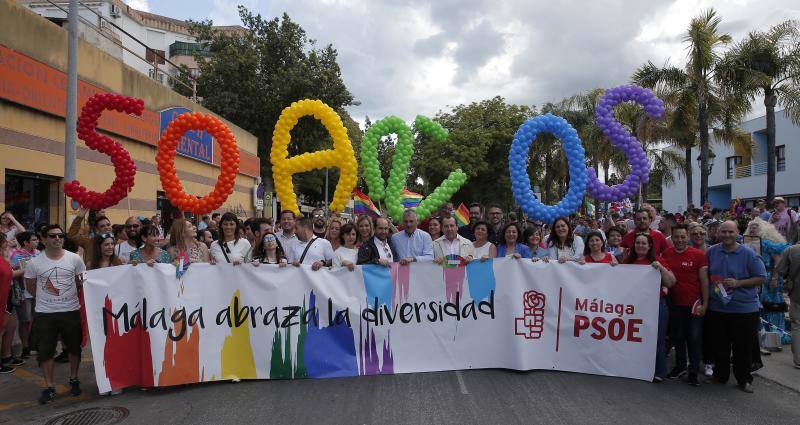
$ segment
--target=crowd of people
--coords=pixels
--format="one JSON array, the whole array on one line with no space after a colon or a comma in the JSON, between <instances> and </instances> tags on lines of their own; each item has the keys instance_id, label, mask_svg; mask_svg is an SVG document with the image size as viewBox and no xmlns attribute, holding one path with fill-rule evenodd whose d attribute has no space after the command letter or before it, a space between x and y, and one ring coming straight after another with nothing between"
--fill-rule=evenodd
<instances>
[{"instance_id":1,"label":"crowd of people","mask_svg":"<svg viewBox=\"0 0 800 425\"><path fill-rule=\"evenodd\" d=\"M792 324L800 325L800 292L791 290L800 277L800 248L789 245L797 239L797 214L776 197L771 211L760 201L753 209L738 211L688 208L684 213L660 213L647 203L635 211L558 218L549 225L505 211L499 205L469 205L469 224L458 226L450 202L422 222L410 208L397 224L387 217L358 216L351 220L315 208L307 218L284 209L275 223L271 218L250 218L243 220L233 213L204 215L197 220L174 218L166 232L159 217L129 217L124 224L115 224L101 211L80 210L66 232L58 224L45 224L28 231L7 211L0 218L0 299L6 310L0 317L2 373L11 373L35 352L46 383L39 402L47 403L56 396L53 374L55 362L70 363L70 395L77 396L82 392L78 378L82 338L79 297L84 271L125 264L151 266L157 263L188 264L201 263L285 267L307 265L315 271L325 267L343 267L353 271L356 265L425 262L470 262L505 257L521 261L564 263L632 264L654 267L661 277L657 347L654 383L686 376L688 383L698 387L700 374L727 383L732 369L737 382L744 392L753 392L751 372L762 367L760 334L778 331L784 343L792 343L795 365L800 370L800 341L792 339L783 314L791 309ZM675 367L668 371L666 355L675 347ZM12 353L15 332L21 342L21 353ZM784 286L792 302L785 302Z\"/></svg>"}]
</instances>

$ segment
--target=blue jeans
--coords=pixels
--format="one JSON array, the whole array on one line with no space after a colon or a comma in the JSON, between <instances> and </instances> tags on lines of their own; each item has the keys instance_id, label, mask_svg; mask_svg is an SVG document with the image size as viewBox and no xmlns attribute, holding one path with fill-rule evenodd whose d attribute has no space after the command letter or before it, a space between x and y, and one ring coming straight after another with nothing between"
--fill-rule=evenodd
<instances>
[{"instance_id":1,"label":"blue jeans","mask_svg":"<svg viewBox=\"0 0 800 425\"><path fill-rule=\"evenodd\" d=\"M688 350L688 371L690 375L697 375L699 371L699 363L701 350L703 321L702 317L695 316L691 312L691 307L685 307L671 306L669 320L670 324L670 338L675 347L676 353L676 368L679 370L687 369L687 348Z\"/></svg>"},{"instance_id":2,"label":"blue jeans","mask_svg":"<svg viewBox=\"0 0 800 425\"><path fill-rule=\"evenodd\" d=\"M655 377L666 378L667 374L666 341L669 318L669 309L665 297L660 297L659 308L658 333L656 357L655 373Z\"/></svg>"}]
</instances>

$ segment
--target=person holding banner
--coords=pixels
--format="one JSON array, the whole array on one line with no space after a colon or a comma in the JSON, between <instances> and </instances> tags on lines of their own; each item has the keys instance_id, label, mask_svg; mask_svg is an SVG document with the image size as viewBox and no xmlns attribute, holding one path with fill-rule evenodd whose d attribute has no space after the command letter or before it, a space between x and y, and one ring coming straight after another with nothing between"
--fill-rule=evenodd
<instances>
[{"instance_id":1,"label":"person holding banner","mask_svg":"<svg viewBox=\"0 0 800 425\"><path fill-rule=\"evenodd\" d=\"M429 262L433 260L433 246L431 236L426 232L417 228L418 224L418 220L416 212L411 209L406 209L403 215L403 230L392 235L392 241L399 256L399 264L406 265L412 262Z\"/></svg>"},{"instance_id":2,"label":"person holding banner","mask_svg":"<svg viewBox=\"0 0 800 425\"><path fill-rule=\"evenodd\" d=\"M587 242L584 250L585 260L586 263L604 263L614 266L619 263L612 253L607 252L602 235L599 231L591 231L587 236Z\"/></svg>"},{"instance_id":3,"label":"person holding banner","mask_svg":"<svg viewBox=\"0 0 800 425\"><path fill-rule=\"evenodd\" d=\"M69 382L71 396L78 396L82 393L78 376L80 362L82 335L80 308L77 288L85 271L85 264L78 255L63 249L66 234L58 224L45 226L45 251L26 265L24 275L28 291L37 299L35 309L36 313L33 324L33 333L37 336L38 346L37 358L43 371L45 386L39 401L42 405L48 403L56 397L54 377L54 356L58 340L62 339L69 354L70 369Z\"/></svg>"},{"instance_id":4,"label":"person holding banner","mask_svg":"<svg viewBox=\"0 0 800 425\"><path fill-rule=\"evenodd\" d=\"M283 210L280 214L280 232L276 232L279 244L287 255L291 252L294 245L297 244L298 240L295 234L295 222L296 218L294 212L290 210Z\"/></svg>"},{"instance_id":5,"label":"person holding banner","mask_svg":"<svg viewBox=\"0 0 800 425\"><path fill-rule=\"evenodd\" d=\"M458 233L458 226L454 217L446 217L442 219L444 231L444 235L433 242L434 262L438 264L443 264L447 261L457 261L455 260L448 260L444 257L453 258L456 256L463 258L467 263L474 259L474 249L472 242Z\"/></svg>"},{"instance_id":6,"label":"person holding banner","mask_svg":"<svg viewBox=\"0 0 800 425\"><path fill-rule=\"evenodd\" d=\"M256 245L252 252L252 263L256 268L261 264L277 264L281 267L285 267L288 263L284 252L276 236L272 233L268 231L261 239L260 243Z\"/></svg>"},{"instance_id":7,"label":"person holding banner","mask_svg":"<svg viewBox=\"0 0 800 425\"><path fill-rule=\"evenodd\" d=\"M90 270L121 265L124 264L115 253L116 240L111 233L106 233L104 234L98 235L93 238L93 256L91 260L86 263L86 268Z\"/></svg>"},{"instance_id":8,"label":"person holding banner","mask_svg":"<svg viewBox=\"0 0 800 425\"><path fill-rule=\"evenodd\" d=\"M665 340L667 332L669 316L669 311L666 299L667 289L673 287L676 281L674 274L666 267L661 262L656 259L653 238L647 233L640 233L635 236L633 247L630 251L624 264L650 265L660 272L662 289L660 292L659 309L658 332L656 348L656 358L655 375L653 379L654 384L663 382L667 375L666 344Z\"/></svg>"},{"instance_id":9,"label":"person holding banner","mask_svg":"<svg viewBox=\"0 0 800 425\"><path fill-rule=\"evenodd\" d=\"M364 242L359 249L357 261L357 265L368 264L375 264L382 265L387 267L398 258L393 242L389 237L389 221L385 218L381 218L376 219L375 236Z\"/></svg>"},{"instance_id":10,"label":"person holding banner","mask_svg":"<svg viewBox=\"0 0 800 425\"><path fill-rule=\"evenodd\" d=\"M333 266L338 267L347 267L350 271L354 271L354 268L358 260L358 250L356 246L357 233L355 227L352 223L347 223L342 226L339 232L339 240L337 244L339 246L334 251Z\"/></svg>"},{"instance_id":11,"label":"person holding banner","mask_svg":"<svg viewBox=\"0 0 800 425\"><path fill-rule=\"evenodd\" d=\"M763 262L752 249L737 243L738 227L735 221L726 221L719 226L718 235L720 243L709 248L707 252L709 271L713 293L710 297L707 318L715 356L713 375L717 382L726 383L730 376L730 361L732 352L734 375L740 388L747 393L753 393L751 369L752 365L753 350L760 324L759 303L757 287L766 281L767 273Z\"/></svg>"},{"instance_id":12,"label":"person holding banner","mask_svg":"<svg viewBox=\"0 0 800 425\"><path fill-rule=\"evenodd\" d=\"M474 256L482 262L483 262L491 258L497 257L497 249L495 245L488 240L489 232L489 224L485 221L478 221L474 226L473 231L476 239L473 243L474 252Z\"/></svg>"},{"instance_id":13,"label":"person holding banner","mask_svg":"<svg viewBox=\"0 0 800 425\"><path fill-rule=\"evenodd\" d=\"M497 257L510 257L515 259L524 258L531 258L531 253L526 245L518 242L518 239L522 232L521 232L518 224L514 222L509 222L504 227L499 237L497 248Z\"/></svg>"},{"instance_id":14,"label":"person holding banner","mask_svg":"<svg viewBox=\"0 0 800 425\"><path fill-rule=\"evenodd\" d=\"M557 217L553 223L551 232L547 239L547 251L545 255L540 258L545 262L549 262L551 258L563 264L568 261L574 261L582 264L585 262L584 253L584 243L582 237L575 237L569 221L566 217ZM538 257L532 260L537 261Z\"/></svg>"},{"instance_id":15,"label":"person holding banner","mask_svg":"<svg viewBox=\"0 0 800 425\"><path fill-rule=\"evenodd\" d=\"M318 237L314 234L311 219L302 217L295 221L295 233L299 242L293 246L291 252L287 254L288 259L296 268L302 264L311 265L312 270L316 271L325 266L331 266L333 258L333 251L330 242L323 238Z\"/></svg>"},{"instance_id":16,"label":"person holding banner","mask_svg":"<svg viewBox=\"0 0 800 425\"><path fill-rule=\"evenodd\" d=\"M129 258L129 262L135 266L141 263L145 263L151 267L156 263L168 264L172 262L172 258L169 253L158 246L161 240L158 228L152 224L146 224L141 228L140 237L143 243L142 246L131 252Z\"/></svg>"},{"instance_id":17,"label":"person holding banner","mask_svg":"<svg viewBox=\"0 0 800 425\"><path fill-rule=\"evenodd\" d=\"M340 247L342 243L341 232L342 227L344 224L340 217L331 217L328 222L325 237L331 244L332 248L335 252Z\"/></svg>"},{"instance_id":18,"label":"person holding banner","mask_svg":"<svg viewBox=\"0 0 800 425\"><path fill-rule=\"evenodd\" d=\"M213 259L212 263L227 263L235 265L239 265L243 263L247 254L251 248L250 243L244 238L240 236L242 232L242 226L236 215L231 212L225 212L220 220L220 226L222 233L219 240L213 242L210 249L210 254Z\"/></svg>"},{"instance_id":19,"label":"person holding banner","mask_svg":"<svg viewBox=\"0 0 800 425\"><path fill-rule=\"evenodd\" d=\"M210 262L208 246L197 238L197 231L195 226L188 220L181 218L174 220L169 232L169 245L167 251L173 259L177 259L181 257L181 253L185 253L188 259L190 264L197 263L206 263ZM203 233L210 233L210 229L204 229ZM212 240L209 244L213 243Z\"/></svg>"}]
</instances>

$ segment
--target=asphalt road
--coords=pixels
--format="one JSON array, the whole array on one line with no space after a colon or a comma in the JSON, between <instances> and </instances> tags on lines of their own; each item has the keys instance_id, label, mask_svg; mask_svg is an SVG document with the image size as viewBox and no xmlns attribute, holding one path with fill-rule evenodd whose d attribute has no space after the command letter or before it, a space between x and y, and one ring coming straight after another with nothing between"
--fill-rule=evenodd
<instances>
[{"instance_id":1,"label":"asphalt road","mask_svg":"<svg viewBox=\"0 0 800 425\"><path fill-rule=\"evenodd\" d=\"M238 423L304 424L523 424L739 424L800 424L800 393L757 377L754 394L745 394L733 385L705 384L699 388L690 387L685 382L673 381L657 384L625 379L557 372L517 372L501 370L472 370L466 371L316 380L224 382L146 391L128 390L119 396L105 397L91 395L83 399L43 406L30 406L0 412L0 423L45 423L57 415L93 407L121 406L131 411L122 424L215 424Z\"/></svg>"}]
</instances>

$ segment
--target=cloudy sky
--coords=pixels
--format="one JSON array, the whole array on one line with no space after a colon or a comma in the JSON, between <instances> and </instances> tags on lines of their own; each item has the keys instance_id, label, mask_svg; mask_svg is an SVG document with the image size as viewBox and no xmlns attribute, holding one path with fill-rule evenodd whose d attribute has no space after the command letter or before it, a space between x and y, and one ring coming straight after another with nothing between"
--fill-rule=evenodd
<instances>
[{"instance_id":1,"label":"cloudy sky","mask_svg":"<svg viewBox=\"0 0 800 425\"><path fill-rule=\"evenodd\" d=\"M350 107L350 113L360 121L366 114L374 120L392 114L411 120L417 114L432 115L451 106L501 95L511 102L536 106L597 87L609 87L626 83L636 67L646 62L684 64L687 55L682 39L690 19L713 5L723 19L722 29L738 40L754 29L764 29L786 19L800 19L800 0L568 0L554 1L524 0L237 0L128 0L133 7L179 19L212 19L216 25L240 24L236 7L240 3L265 16L274 17L286 12L322 45L330 43L338 50L344 80L361 105Z\"/></svg>"}]
</instances>

